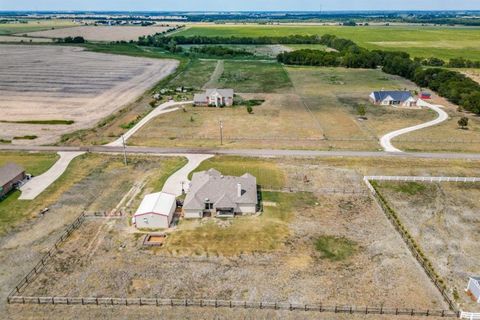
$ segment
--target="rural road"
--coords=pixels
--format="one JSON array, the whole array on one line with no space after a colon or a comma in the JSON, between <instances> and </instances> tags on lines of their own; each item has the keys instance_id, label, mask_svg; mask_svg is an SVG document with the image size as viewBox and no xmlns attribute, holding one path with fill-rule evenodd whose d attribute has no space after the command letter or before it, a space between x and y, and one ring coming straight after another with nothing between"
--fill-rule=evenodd
<instances>
[{"instance_id":1,"label":"rural road","mask_svg":"<svg viewBox=\"0 0 480 320\"><path fill-rule=\"evenodd\" d=\"M169 177L165 183L162 191L178 196L182 195L182 183L184 183L183 187L184 187L185 192L188 191L189 185L188 174L195 169L205 160L214 156L213 154L167 154L164 156L182 156L187 158L188 163Z\"/></svg>"},{"instance_id":2,"label":"rural road","mask_svg":"<svg viewBox=\"0 0 480 320\"><path fill-rule=\"evenodd\" d=\"M380 143L385 152L391 152L403 152L393 146L391 140L401 135L418 130L439 124L447 120L449 115L444 111L442 109L443 106L437 105L433 105L423 100L418 100L419 105L429 108L433 110L438 113L438 117L431 121L417 125L405 128L391 132L381 137Z\"/></svg>"},{"instance_id":3,"label":"rural road","mask_svg":"<svg viewBox=\"0 0 480 320\"><path fill-rule=\"evenodd\" d=\"M383 158L388 157L395 158L414 158L437 159L452 159L475 160L480 160L480 153L439 153L417 152L403 152L399 153L391 152L365 151L327 151L305 150L271 149L225 149L187 148L177 148L145 147L127 146L126 151L130 154L150 154L154 155L177 154L181 155L190 154L232 155L250 157L323 157L327 158L332 157L349 157L372 158ZM12 145L0 145L0 150L7 151L46 152L57 152L66 151L75 152L110 153L119 154L123 153L123 148L114 146L88 146L81 147L59 146L34 146Z\"/></svg>"},{"instance_id":4,"label":"rural road","mask_svg":"<svg viewBox=\"0 0 480 320\"><path fill-rule=\"evenodd\" d=\"M63 174L70 163L74 158L86 152L58 152L60 159L48 170L44 173L38 176L34 177L24 185L20 188L21 192L19 199L22 200L32 200L34 199L54 182Z\"/></svg>"},{"instance_id":5,"label":"rural road","mask_svg":"<svg viewBox=\"0 0 480 320\"><path fill-rule=\"evenodd\" d=\"M193 101L185 101L179 102L169 101L162 104L157 107L151 112L143 118L133 127L126 132L123 136L125 142L139 130L150 121L156 117L160 115L178 110L178 108L171 108L171 107L193 103ZM123 146L123 141L122 136L116 140L106 145L108 146Z\"/></svg>"}]
</instances>

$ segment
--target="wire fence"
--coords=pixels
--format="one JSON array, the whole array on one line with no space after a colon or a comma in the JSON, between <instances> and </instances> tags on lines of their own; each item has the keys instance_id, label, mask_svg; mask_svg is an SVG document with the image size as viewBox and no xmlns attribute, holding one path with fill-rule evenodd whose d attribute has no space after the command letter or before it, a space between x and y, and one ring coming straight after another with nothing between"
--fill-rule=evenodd
<instances>
[{"instance_id":1,"label":"wire fence","mask_svg":"<svg viewBox=\"0 0 480 320\"><path fill-rule=\"evenodd\" d=\"M306 192L314 192L317 194L331 194L354 195L369 195L368 191L363 189L345 188L314 188L314 186L310 187L305 187L301 188L297 187L286 187L280 188L272 186L268 186L262 185L261 189L262 191L273 192L293 193Z\"/></svg>"},{"instance_id":2,"label":"wire fence","mask_svg":"<svg viewBox=\"0 0 480 320\"><path fill-rule=\"evenodd\" d=\"M458 317L459 313L448 310L432 310L434 309L421 310L406 308L367 307L323 305L319 303L313 304L303 304L283 302L258 302L231 300L191 299L171 299L149 298L110 298L104 297L100 298L92 297L37 297L13 296L8 298L8 303L13 304L37 304L60 305L87 305L110 306L160 306L185 307L235 308L252 309L262 309L319 312L333 313L356 314L399 315L443 317Z\"/></svg>"}]
</instances>

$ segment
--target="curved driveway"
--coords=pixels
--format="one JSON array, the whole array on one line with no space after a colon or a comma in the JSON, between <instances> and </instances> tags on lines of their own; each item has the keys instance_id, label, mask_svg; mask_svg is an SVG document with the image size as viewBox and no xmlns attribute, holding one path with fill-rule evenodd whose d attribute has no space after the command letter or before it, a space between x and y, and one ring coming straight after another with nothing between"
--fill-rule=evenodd
<instances>
[{"instance_id":1,"label":"curved driveway","mask_svg":"<svg viewBox=\"0 0 480 320\"><path fill-rule=\"evenodd\" d=\"M181 102L169 101L162 104L157 107L151 112L143 118L133 127L126 132L123 136L125 142L146 124L154 118L160 115L178 110L178 107L172 108L171 107L193 103L193 101L183 101ZM121 137L116 140L106 145L108 146L123 146L123 141Z\"/></svg>"},{"instance_id":2,"label":"curved driveway","mask_svg":"<svg viewBox=\"0 0 480 320\"><path fill-rule=\"evenodd\" d=\"M188 163L169 177L165 183L162 190L164 192L170 193L178 196L182 195L182 185L186 193L189 187L189 182L188 177L189 173L195 169L205 160L214 156L213 154L168 154L164 156L178 156L187 157Z\"/></svg>"},{"instance_id":3,"label":"curved driveway","mask_svg":"<svg viewBox=\"0 0 480 320\"><path fill-rule=\"evenodd\" d=\"M433 105L423 100L419 100L418 102L420 106L423 106L431 109L438 113L438 117L431 121L421 124L410 127L405 128L391 132L381 137L380 143L385 152L403 152L393 146L391 140L401 135L418 130L432 126L436 125L445 121L448 119L448 114L442 110L442 106L438 105Z\"/></svg>"}]
</instances>

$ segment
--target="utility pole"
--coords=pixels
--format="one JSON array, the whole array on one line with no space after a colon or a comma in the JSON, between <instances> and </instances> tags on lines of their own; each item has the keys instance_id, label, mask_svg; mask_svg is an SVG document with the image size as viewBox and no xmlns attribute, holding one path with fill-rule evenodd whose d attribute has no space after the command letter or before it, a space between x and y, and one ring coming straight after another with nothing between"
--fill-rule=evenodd
<instances>
[{"instance_id":1,"label":"utility pole","mask_svg":"<svg viewBox=\"0 0 480 320\"><path fill-rule=\"evenodd\" d=\"M184 184L185 186L185 181L181 181L182 191L182 195L186 194L185 193Z\"/></svg>"},{"instance_id":2,"label":"utility pole","mask_svg":"<svg viewBox=\"0 0 480 320\"><path fill-rule=\"evenodd\" d=\"M224 121L220 120L220 142L222 146L223 144L223 122Z\"/></svg>"},{"instance_id":3,"label":"utility pole","mask_svg":"<svg viewBox=\"0 0 480 320\"><path fill-rule=\"evenodd\" d=\"M125 166L127 166L127 160L126 145L124 135L122 135L122 143L123 147L124 161Z\"/></svg>"}]
</instances>

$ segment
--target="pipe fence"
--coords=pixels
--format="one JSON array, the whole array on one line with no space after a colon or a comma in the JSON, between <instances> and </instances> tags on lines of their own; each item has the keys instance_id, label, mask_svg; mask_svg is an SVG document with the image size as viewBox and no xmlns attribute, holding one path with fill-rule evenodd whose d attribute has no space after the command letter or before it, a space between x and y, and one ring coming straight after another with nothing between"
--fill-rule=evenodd
<instances>
[{"instance_id":1,"label":"pipe fence","mask_svg":"<svg viewBox=\"0 0 480 320\"><path fill-rule=\"evenodd\" d=\"M420 176L365 176L363 180L374 181L394 181L417 182L480 182L480 177L446 177L438 176L440 177Z\"/></svg>"}]
</instances>

